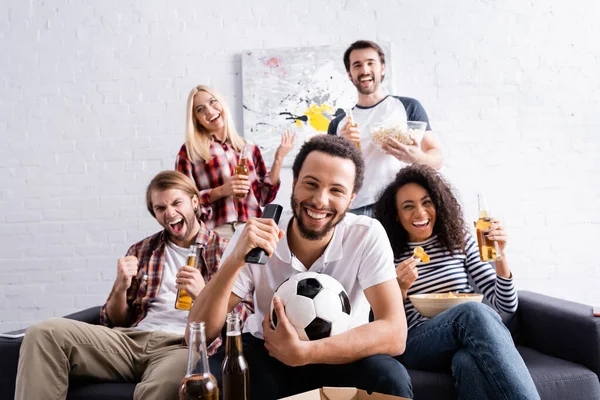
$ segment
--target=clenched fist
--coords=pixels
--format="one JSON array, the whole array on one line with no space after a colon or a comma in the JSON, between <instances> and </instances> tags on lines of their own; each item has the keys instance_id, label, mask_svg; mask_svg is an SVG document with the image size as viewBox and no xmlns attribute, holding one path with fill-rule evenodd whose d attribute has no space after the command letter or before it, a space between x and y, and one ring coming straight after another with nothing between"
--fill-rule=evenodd
<instances>
[{"instance_id":1,"label":"clenched fist","mask_svg":"<svg viewBox=\"0 0 600 400\"><path fill-rule=\"evenodd\" d=\"M245 257L251 250L258 247L264 249L270 258L276 248L279 241L283 237L284 233L278 226L272 218L252 218L247 222L241 235L235 246L233 251L230 256L240 265L245 264Z\"/></svg>"},{"instance_id":2,"label":"clenched fist","mask_svg":"<svg viewBox=\"0 0 600 400\"><path fill-rule=\"evenodd\" d=\"M116 290L120 292L124 292L128 290L131 285L132 278L137 275L138 269L138 261L137 257L133 256L127 256L118 259L117 268L117 276L116 280L115 285Z\"/></svg>"}]
</instances>

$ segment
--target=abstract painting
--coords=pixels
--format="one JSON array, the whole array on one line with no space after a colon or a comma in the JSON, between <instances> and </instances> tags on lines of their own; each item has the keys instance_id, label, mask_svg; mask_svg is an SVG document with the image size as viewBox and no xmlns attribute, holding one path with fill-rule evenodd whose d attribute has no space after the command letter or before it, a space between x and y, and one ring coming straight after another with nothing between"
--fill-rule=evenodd
<instances>
[{"instance_id":1,"label":"abstract painting","mask_svg":"<svg viewBox=\"0 0 600 400\"><path fill-rule=\"evenodd\" d=\"M281 133L287 128L296 133L296 147L285 159L284 166L290 166L298 149L304 141L317 134L326 134L329 122L339 111L355 106L357 99L356 90L347 75L343 62L343 54L347 46L319 46L278 49L261 49L244 51L242 56L243 96L243 113L244 137L260 146L267 165L271 164L276 150L280 142ZM380 43L386 55L386 78L383 83L384 87L391 85L391 56L389 43Z\"/></svg>"}]
</instances>

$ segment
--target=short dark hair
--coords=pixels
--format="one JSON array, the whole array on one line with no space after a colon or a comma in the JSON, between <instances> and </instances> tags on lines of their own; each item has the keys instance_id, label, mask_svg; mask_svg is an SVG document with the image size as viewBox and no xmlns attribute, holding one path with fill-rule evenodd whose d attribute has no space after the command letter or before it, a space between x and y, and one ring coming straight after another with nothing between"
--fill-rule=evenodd
<instances>
[{"instance_id":1,"label":"short dark hair","mask_svg":"<svg viewBox=\"0 0 600 400\"><path fill-rule=\"evenodd\" d=\"M413 164L401 169L396 176L394 181L385 188L374 205L374 217L381 222L387 234L394 253L395 258L401 257L402 253L409 249L407 232L398 220L398 213L396 201L396 195L399 189L408 183L414 183L424 188L428 193L436 209L436 220L433 230L441 246L452 254L457 251L464 251L468 230L464 221L462 210L459 202L450 183L445 180L442 175L427 165Z\"/></svg>"},{"instance_id":2,"label":"short dark hair","mask_svg":"<svg viewBox=\"0 0 600 400\"><path fill-rule=\"evenodd\" d=\"M348 47L344 53L343 59L345 67L348 73L350 69L350 53L355 50L370 48L374 49L378 54L382 65L385 65L385 55L382 48L374 42L366 40L358 40L353 43Z\"/></svg>"},{"instance_id":3,"label":"short dark hair","mask_svg":"<svg viewBox=\"0 0 600 400\"><path fill-rule=\"evenodd\" d=\"M357 148L355 144L348 139L338 136L324 134L315 136L303 144L298 153L295 159L292 167L293 177L294 181L298 179L300 170L308 154L314 151L319 151L327 154L333 156L351 160L355 166L355 178L352 193L357 193L362 186L364 177L364 163L361 152Z\"/></svg>"}]
</instances>

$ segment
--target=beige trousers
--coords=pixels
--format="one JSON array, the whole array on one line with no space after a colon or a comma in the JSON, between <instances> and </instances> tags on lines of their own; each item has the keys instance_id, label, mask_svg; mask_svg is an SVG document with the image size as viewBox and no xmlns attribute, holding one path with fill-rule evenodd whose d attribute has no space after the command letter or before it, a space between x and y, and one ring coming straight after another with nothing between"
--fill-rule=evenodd
<instances>
[{"instance_id":1,"label":"beige trousers","mask_svg":"<svg viewBox=\"0 0 600 400\"><path fill-rule=\"evenodd\" d=\"M183 344L183 336L157 331L150 332L126 328L110 328L62 318L54 318L28 328L21 347L17 372L15 400L66 399L70 377L91 377L103 381L139 383L135 387L134 399L177 399L179 386L186 372L188 350Z\"/></svg>"},{"instance_id":2,"label":"beige trousers","mask_svg":"<svg viewBox=\"0 0 600 400\"><path fill-rule=\"evenodd\" d=\"M229 239L231 239L231 238L236 230L242 228L246 224L243 222L229 222L214 228L213 231L220 235L220 236L225 237Z\"/></svg>"}]
</instances>

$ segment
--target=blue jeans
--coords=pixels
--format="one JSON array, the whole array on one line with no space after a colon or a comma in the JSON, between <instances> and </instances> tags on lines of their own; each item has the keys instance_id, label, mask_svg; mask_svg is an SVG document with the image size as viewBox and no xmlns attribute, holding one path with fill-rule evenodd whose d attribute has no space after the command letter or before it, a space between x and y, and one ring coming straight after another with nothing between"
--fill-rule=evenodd
<instances>
[{"instance_id":1,"label":"blue jeans","mask_svg":"<svg viewBox=\"0 0 600 400\"><path fill-rule=\"evenodd\" d=\"M456 306L409 330L405 353L398 358L408 368L429 371L446 371L451 368L457 390L459 399L502 399L511 400L540 398L524 362L515 347L509 331L503 324L499 315L490 307L481 303L470 302Z\"/></svg>"},{"instance_id":2,"label":"blue jeans","mask_svg":"<svg viewBox=\"0 0 600 400\"><path fill-rule=\"evenodd\" d=\"M409 375L404 366L394 358L384 355L375 355L347 364L332 365L324 364L315 364L298 367L290 367L271 357L264 347L264 341L254 337L248 333L242 334L243 352L250 368L250 387L252 400L270 400L293 395L325 386L336 387L356 387L360 389L398 396L412 398L412 388ZM218 352L209 358L210 369L221 387L221 365L225 355L225 346L221 346Z\"/></svg>"},{"instance_id":3,"label":"blue jeans","mask_svg":"<svg viewBox=\"0 0 600 400\"><path fill-rule=\"evenodd\" d=\"M369 205L349 210L349 212L350 212L357 215L363 215L374 218L373 203Z\"/></svg>"}]
</instances>

